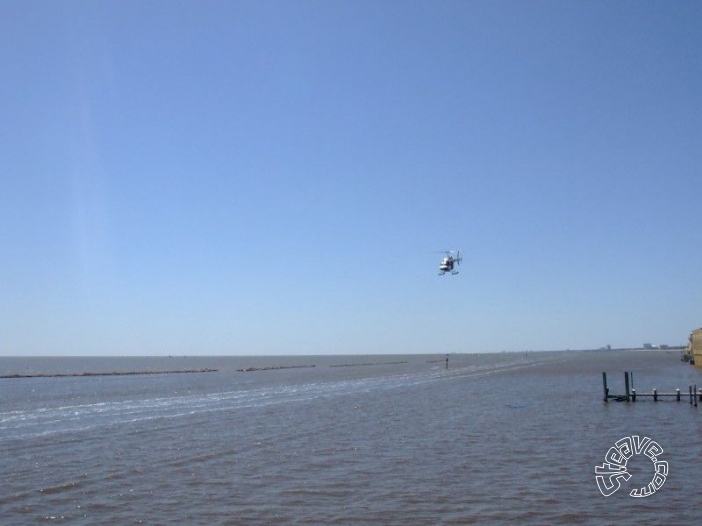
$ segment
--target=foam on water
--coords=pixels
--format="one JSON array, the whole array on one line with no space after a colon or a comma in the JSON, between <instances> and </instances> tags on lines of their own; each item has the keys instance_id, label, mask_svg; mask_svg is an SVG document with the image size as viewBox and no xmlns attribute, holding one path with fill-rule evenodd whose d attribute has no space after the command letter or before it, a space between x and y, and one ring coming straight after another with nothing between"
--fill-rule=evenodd
<instances>
[{"instance_id":1,"label":"foam on water","mask_svg":"<svg viewBox=\"0 0 702 526\"><path fill-rule=\"evenodd\" d=\"M337 397L355 393L390 389L440 380L473 376L484 376L498 372L533 367L540 362L513 361L505 363L486 365L475 365L446 369L436 366L429 371L392 374L385 376L328 382L310 382L297 385L281 385L270 387L212 393L201 395L185 395L49 407L38 407L17 411L0 412L0 441L17 440L30 437L83 431L97 427L162 418L175 418L201 413L236 410L242 408L262 407L273 404L291 403L325 397Z\"/></svg>"}]
</instances>

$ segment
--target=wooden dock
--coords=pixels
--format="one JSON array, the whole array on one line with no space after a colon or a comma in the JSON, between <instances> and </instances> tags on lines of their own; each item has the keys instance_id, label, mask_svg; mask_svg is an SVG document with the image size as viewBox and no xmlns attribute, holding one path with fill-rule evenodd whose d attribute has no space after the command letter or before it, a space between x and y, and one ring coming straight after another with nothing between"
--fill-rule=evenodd
<instances>
[{"instance_id":1,"label":"wooden dock","mask_svg":"<svg viewBox=\"0 0 702 526\"><path fill-rule=\"evenodd\" d=\"M604 371L602 375L603 380L604 400L605 403L612 399L616 401L636 402L638 398L652 398L654 402L668 398L669 399L674 398L676 402L680 402L684 396L679 389L672 393L660 393L654 388L651 393L637 393L633 386L633 372L624 372L625 390L624 394L620 395L616 395L610 394L607 382L607 375ZM697 407L698 401L702 403L702 389L698 389L696 384L688 386L688 396L690 405Z\"/></svg>"}]
</instances>

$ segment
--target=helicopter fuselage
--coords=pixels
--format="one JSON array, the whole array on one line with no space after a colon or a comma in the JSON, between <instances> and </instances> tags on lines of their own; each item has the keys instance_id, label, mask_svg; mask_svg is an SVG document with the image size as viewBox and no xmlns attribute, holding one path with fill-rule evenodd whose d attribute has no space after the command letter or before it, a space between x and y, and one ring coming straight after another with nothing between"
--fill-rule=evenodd
<instances>
[{"instance_id":1,"label":"helicopter fuselage","mask_svg":"<svg viewBox=\"0 0 702 526\"><path fill-rule=\"evenodd\" d=\"M453 270L454 264L453 260L449 258L444 258L441 262L439 267L440 271L444 272L451 271Z\"/></svg>"},{"instance_id":2,"label":"helicopter fuselage","mask_svg":"<svg viewBox=\"0 0 702 526\"><path fill-rule=\"evenodd\" d=\"M460 264L461 259L460 257L460 253L459 252L455 258L451 255L448 255L441 260L439 267L439 275L443 275L447 272L449 272L453 275L458 274L458 271L453 269L455 264Z\"/></svg>"}]
</instances>

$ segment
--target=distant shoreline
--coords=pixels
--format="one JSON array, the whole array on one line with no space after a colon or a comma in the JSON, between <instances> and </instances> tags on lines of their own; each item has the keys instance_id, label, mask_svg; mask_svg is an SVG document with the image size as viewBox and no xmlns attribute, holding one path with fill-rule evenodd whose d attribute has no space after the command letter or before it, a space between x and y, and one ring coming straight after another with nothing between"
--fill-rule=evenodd
<instances>
[{"instance_id":1,"label":"distant shoreline","mask_svg":"<svg viewBox=\"0 0 702 526\"><path fill-rule=\"evenodd\" d=\"M217 372L216 369L205 368L203 369L171 370L172 371L140 371L120 372L116 371L110 372L93 372L71 373L45 373L1 375L0 379L38 378L74 377L114 376L147 375L172 374L200 373Z\"/></svg>"},{"instance_id":2,"label":"distant shoreline","mask_svg":"<svg viewBox=\"0 0 702 526\"><path fill-rule=\"evenodd\" d=\"M354 358L359 357L386 357L390 359L394 357L401 357L444 356L448 354L452 356L473 356L507 354L542 353L583 352L612 352L629 351L662 352L688 349L686 345L672 345L662 348L625 347L599 348L575 348L553 349L541 349L531 348L519 350L493 350L489 351L441 352L376 353L320 354L297 353L293 354L262 354L258 355L240 354L165 355L155 354L136 355L128 354L123 355L117 354L95 355L96 354L80 355L0 355L0 359L27 359L31 360L58 359L116 359L167 359L177 360L182 359L225 358L248 359L254 360L261 358L293 358L306 357L312 359L322 357Z\"/></svg>"}]
</instances>

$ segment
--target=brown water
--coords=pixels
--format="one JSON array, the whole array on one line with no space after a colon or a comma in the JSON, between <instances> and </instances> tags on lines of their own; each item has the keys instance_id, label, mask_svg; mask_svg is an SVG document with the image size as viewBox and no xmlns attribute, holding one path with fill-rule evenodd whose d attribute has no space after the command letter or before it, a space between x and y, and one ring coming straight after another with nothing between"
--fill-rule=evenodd
<instances>
[{"instance_id":1,"label":"brown water","mask_svg":"<svg viewBox=\"0 0 702 526\"><path fill-rule=\"evenodd\" d=\"M684 402L603 403L601 372L608 371L611 392L623 391L623 370L633 371L636 391L669 391L702 382L700 370L679 361L679 352L617 352L609 353L550 353L479 355L452 355L447 370L441 356L129 358L0 359L0 374L158 370L212 367L217 373L137 376L0 379L0 448L1 468L0 515L3 524L65 523L70 524L559 524L698 524L702 519L697 487L702 456L702 410ZM630 498L630 489L646 485L653 476L652 463L631 462L631 479L614 495L605 498L596 486L595 468L618 439L633 435L650 437L661 445L670 471L662 488L647 498ZM316 367L241 373L239 367L312 365ZM335 368L333 364L408 362Z\"/></svg>"}]
</instances>

